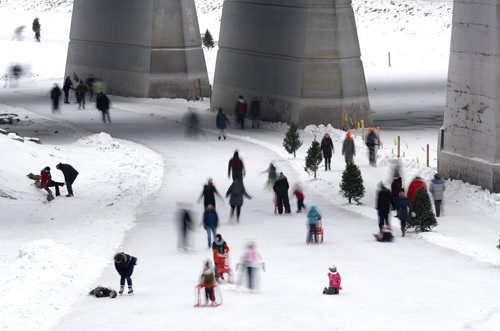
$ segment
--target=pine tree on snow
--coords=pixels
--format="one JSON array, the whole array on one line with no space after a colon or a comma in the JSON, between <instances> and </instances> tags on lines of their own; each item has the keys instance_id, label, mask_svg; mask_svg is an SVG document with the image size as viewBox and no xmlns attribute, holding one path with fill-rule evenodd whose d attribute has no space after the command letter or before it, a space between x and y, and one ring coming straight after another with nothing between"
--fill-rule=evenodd
<instances>
[{"instance_id":1,"label":"pine tree on snow","mask_svg":"<svg viewBox=\"0 0 500 331\"><path fill-rule=\"evenodd\" d=\"M287 152L294 155L295 158L296 156L296 151L302 146L302 142L300 138L298 126L294 123L291 123L283 141L283 145Z\"/></svg>"},{"instance_id":2,"label":"pine tree on snow","mask_svg":"<svg viewBox=\"0 0 500 331\"><path fill-rule=\"evenodd\" d=\"M315 139L312 143L310 148L308 149L305 161L305 166L304 170L308 173L312 173L314 174L314 178L316 178L316 174L322 161L322 157L320 145Z\"/></svg>"},{"instance_id":3,"label":"pine tree on snow","mask_svg":"<svg viewBox=\"0 0 500 331\"><path fill-rule=\"evenodd\" d=\"M408 228L414 228L422 232L430 231L432 227L438 226L432 207L431 201L427 192L426 188L419 188L416 193L412 203L412 212L415 213L415 217L411 217L408 223Z\"/></svg>"},{"instance_id":4,"label":"pine tree on snow","mask_svg":"<svg viewBox=\"0 0 500 331\"><path fill-rule=\"evenodd\" d=\"M355 200L357 204L360 204L360 199L364 197L365 191L363 180L360 169L356 164L352 163L347 163L345 168L342 174L342 178L340 184L340 193L347 199L350 204L352 200Z\"/></svg>"},{"instance_id":5,"label":"pine tree on snow","mask_svg":"<svg viewBox=\"0 0 500 331\"><path fill-rule=\"evenodd\" d=\"M215 45L214 42L213 38L209 30L207 29L204 35L203 42L203 44L207 49L214 48Z\"/></svg>"}]
</instances>

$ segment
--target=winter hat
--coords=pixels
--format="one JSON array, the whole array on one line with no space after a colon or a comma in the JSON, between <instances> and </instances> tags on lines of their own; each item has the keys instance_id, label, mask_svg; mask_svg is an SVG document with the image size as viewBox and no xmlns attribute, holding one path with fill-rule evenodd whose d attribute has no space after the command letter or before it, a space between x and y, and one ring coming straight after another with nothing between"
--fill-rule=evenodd
<instances>
[{"instance_id":1,"label":"winter hat","mask_svg":"<svg viewBox=\"0 0 500 331\"><path fill-rule=\"evenodd\" d=\"M126 258L125 253L121 252L116 254L115 253L114 260L115 262L120 264L125 262L126 260Z\"/></svg>"},{"instance_id":2,"label":"winter hat","mask_svg":"<svg viewBox=\"0 0 500 331\"><path fill-rule=\"evenodd\" d=\"M332 272L336 272L337 270L336 266L335 265L331 265L329 268L330 271Z\"/></svg>"},{"instance_id":3,"label":"winter hat","mask_svg":"<svg viewBox=\"0 0 500 331\"><path fill-rule=\"evenodd\" d=\"M44 169L44 171L50 172L51 168L50 170L50 167L46 166Z\"/></svg>"},{"instance_id":4,"label":"winter hat","mask_svg":"<svg viewBox=\"0 0 500 331\"><path fill-rule=\"evenodd\" d=\"M437 172L434 176L435 179L440 179L440 177L438 173Z\"/></svg>"},{"instance_id":5,"label":"winter hat","mask_svg":"<svg viewBox=\"0 0 500 331\"><path fill-rule=\"evenodd\" d=\"M224 111L223 110L222 107L219 107L218 110L220 112Z\"/></svg>"},{"instance_id":6,"label":"winter hat","mask_svg":"<svg viewBox=\"0 0 500 331\"><path fill-rule=\"evenodd\" d=\"M351 134L349 130L346 132L346 137L350 138Z\"/></svg>"}]
</instances>

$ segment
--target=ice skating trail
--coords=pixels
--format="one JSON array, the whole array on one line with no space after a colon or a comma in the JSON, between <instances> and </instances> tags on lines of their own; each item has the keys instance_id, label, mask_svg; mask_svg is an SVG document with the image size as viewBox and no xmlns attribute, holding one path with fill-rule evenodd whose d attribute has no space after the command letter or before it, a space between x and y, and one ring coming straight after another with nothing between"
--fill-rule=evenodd
<instances>
[{"instance_id":1,"label":"ice skating trail","mask_svg":"<svg viewBox=\"0 0 500 331\"><path fill-rule=\"evenodd\" d=\"M338 156L332 163L332 174L322 174L317 181L305 179L297 160L293 160L279 151L277 132L262 130L258 132L231 130L227 141L219 141L209 128L197 137L187 137L181 118L186 109L186 103L141 102L136 100L116 99L112 113L113 125L102 125L95 109L79 111L66 107L58 118L91 132L105 131L114 137L128 139L145 145L164 156L165 172L161 190L138 209L138 224L126 234L121 250L138 257L138 262L133 277L135 294L114 299L98 299L85 295L87 290L82 288L82 298L53 330L197 330L202 329L237 330L423 330L488 329L499 321L498 306L498 266L478 260L424 240L413 234L389 244L375 243L371 234L377 230L375 215L369 216L365 209L343 208L338 199L338 178L343 166ZM216 309L193 309L194 293L204 259L212 257L206 246L206 234L200 226L202 205L195 204L204 183L210 176L223 196L230 184L227 174L227 162L237 148L248 170L244 185L253 199L244 201L240 225L228 224L228 200L216 202L221 223L219 231L231 247L231 265L235 267L247 239L255 240L267 266L266 273L260 273L260 290L253 292L228 284L221 285L224 304ZM325 242L320 245L305 245L306 214L273 215L273 194L263 186L267 175L261 174L272 160L286 174L291 185L298 180L304 182L307 204L316 203L324 218ZM193 236L193 248L188 254L177 251L177 202L193 203L196 231ZM38 88L7 98L3 101L52 117L42 89ZM339 296L325 296L320 293L327 284L327 266L337 264L344 289ZM118 277L111 262L94 285L118 287ZM370 169L361 163L371 193L378 179L385 176L386 169ZM212 128L215 114L201 111L202 126ZM155 115L159 109L165 110L165 115Z\"/></svg>"}]
</instances>

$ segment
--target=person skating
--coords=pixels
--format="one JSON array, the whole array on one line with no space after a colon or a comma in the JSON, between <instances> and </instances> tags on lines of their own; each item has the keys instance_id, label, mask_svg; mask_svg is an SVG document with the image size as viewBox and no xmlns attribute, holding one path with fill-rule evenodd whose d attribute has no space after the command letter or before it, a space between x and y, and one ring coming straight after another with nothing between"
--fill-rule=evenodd
<instances>
[{"instance_id":1,"label":"person skating","mask_svg":"<svg viewBox=\"0 0 500 331\"><path fill-rule=\"evenodd\" d=\"M297 200L297 213L300 213L302 210L303 208L305 211L306 207L304 203L304 198L305 198L302 187L298 184L296 184L294 185L293 194Z\"/></svg>"},{"instance_id":2,"label":"person skating","mask_svg":"<svg viewBox=\"0 0 500 331\"><path fill-rule=\"evenodd\" d=\"M382 230L383 225L389 225L389 214L392 206L394 208L394 203L391 192L388 188L387 189L381 181L378 185L379 189L377 193L376 210L377 208L379 223L379 230Z\"/></svg>"},{"instance_id":3,"label":"person skating","mask_svg":"<svg viewBox=\"0 0 500 331\"><path fill-rule=\"evenodd\" d=\"M205 288L205 294L206 304L212 303L213 305L215 302L215 298L214 287L216 286L215 271L210 260L211 259L207 259L204 264L203 270L200 279L200 284Z\"/></svg>"},{"instance_id":4,"label":"person skating","mask_svg":"<svg viewBox=\"0 0 500 331\"><path fill-rule=\"evenodd\" d=\"M221 140L221 135L225 141L226 139L226 135L225 131L230 122L228 118L225 113L224 113L222 108L219 108L216 117L216 126L219 131L218 138L218 140Z\"/></svg>"},{"instance_id":5,"label":"person skating","mask_svg":"<svg viewBox=\"0 0 500 331\"><path fill-rule=\"evenodd\" d=\"M342 151L342 155L344 155L346 164L351 163L353 163L353 158L355 155L355 145L354 141L351 137L351 135L350 131L346 131L346 136L343 143Z\"/></svg>"},{"instance_id":6,"label":"person skating","mask_svg":"<svg viewBox=\"0 0 500 331\"><path fill-rule=\"evenodd\" d=\"M212 235L211 237L212 233L215 239L215 237L217 232L218 222L218 215L214 208L213 204L208 204L207 208L203 214L203 221L202 219L203 228L207 231L208 248L210 248L212 244Z\"/></svg>"},{"instance_id":7,"label":"person skating","mask_svg":"<svg viewBox=\"0 0 500 331\"><path fill-rule=\"evenodd\" d=\"M125 282L126 280L128 287L128 295L133 293L132 281L131 277L133 273L135 266L137 262L137 258L130 255L123 253L125 252L122 252L115 254L114 259L115 263L114 263L116 271L120 274L120 286L119 295L123 294Z\"/></svg>"},{"instance_id":8,"label":"person skating","mask_svg":"<svg viewBox=\"0 0 500 331\"><path fill-rule=\"evenodd\" d=\"M374 238L375 237L377 241L382 242L392 242L394 238L392 234L392 231L389 225L384 225L378 234L374 234Z\"/></svg>"},{"instance_id":9,"label":"person skating","mask_svg":"<svg viewBox=\"0 0 500 331\"><path fill-rule=\"evenodd\" d=\"M59 186L64 186L64 183L57 182L53 181L51 176L50 167L46 166L48 167L43 168L40 174L40 188L45 190L48 193L47 200L50 201L54 199L54 197L51 190L50 191L50 187L54 187L56 192L56 196L59 196L60 194Z\"/></svg>"},{"instance_id":10,"label":"person skating","mask_svg":"<svg viewBox=\"0 0 500 331\"><path fill-rule=\"evenodd\" d=\"M243 177L245 176L245 169L244 165L242 161L239 157L239 154L237 150L233 153L233 158L229 161L228 166L228 179L231 175L231 171L232 173L232 177L233 181L235 180L239 180L243 181Z\"/></svg>"},{"instance_id":11,"label":"person skating","mask_svg":"<svg viewBox=\"0 0 500 331\"><path fill-rule=\"evenodd\" d=\"M327 275L329 280L329 288L325 287L323 291L323 294L330 295L335 295L340 293L338 292L342 289L341 284L341 277L337 270L336 266L334 265L333 265L329 267L329 271Z\"/></svg>"},{"instance_id":12,"label":"person skating","mask_svg":"<svg viewBox=\"0 0 500 331\"><path fill-rule=\"evenodd\" d=\"M246 101L242 95L240 95L236 103L235 108L235 114L242 130L244 129L245 119L245 118L247 111L248 106Z\"/></svg>"},{"instance_id":13,"label":"person skating","mask_svg":"<svg viewBox=\"0 0 500 331\"><path fill-rule=\"evenodd\" d=\"M291 210L290 211L290 206L288 192L289 186L288 181L285 175L281 171L279 175L273 186L273 189L276 195L276 203L279 215L283 214L283 206L285 214L290 214Z\"/></svg>"},{"instance_id":14,"label":"person skating","mask_svg":"<svg viewBox=\"0 0 500 331\"><path fill-rule=\"evenodd\" d=\"M64 176L65 182L67 189L68 193L65 197L71 197L75 196L73 194L72 185L79 174L78 171L68 164L59 163L56 166L57 169L62 171Z\"/></svg>"},{"instance_id":15,"label":"person skating","mask_svg":"<svg viewBox=\"0 0 500 331\"><path fill-rule=\"evenodd\" d=\"M269 167L261 173L266 173L268 174L268 178L266 182L266 186L269 187L273 187L274 184L277 178L277 172L276 168L273 163L270 163Z\"/></svg>"},{"instance_id":16,"label":"person skating","mask_svg":"<svg viewBox=\"0 0 500 331\"><path fill-rule=\"evenodd\" d=\"M100 91L96 96L96 107L100 112L101 110L102 118L103 122L106 123L106 118L110 124L111 122L109 110L110 108L110 101L108 97L106 96L104 92Z\"/></svg>"},{"instance_id":17,"label":"person skating","mask_svg":"<svg viewBox=\"0 0 500 331\"><path fill-rule=\"evenodd\" d=\"M243 267L243 271L246 271L247 275L248 288L252 290L255 288L255 282L254 278L257 270L261 267L264 272L265 270L265 265L260 254L256 248L256 243L250 240L247 244L240 261L240 265Z\"/></svg>"},{"instance_id":18,"label":"person skating","mask_svg":"<svg viewBox=\"0 0 500 331\"><path fill-rule=\"evenodd\" d=\"M227 189L226 197L230 197L230 202L231 210L229 219L232 220L234 215L234 211L236 210L236 222L239 223L241 209L243 202L243 197L246 197L248 200L253 198L247 193L241 180L234 180L230 187Z\"/></svg>"},{"instance_id":19,"label":"person skating","mask_svg":"<svg viewBox=\"0 0 500 331\"><path fill-rule=\"evenodd\" d=\"M226 242L219 233L217 234L212 245L213 256L216 272L216 278L220 277L220 278L224 279L223 272L228 266L228 255L230 250Z\"/></svg>"},{"instance_id":20,"label":"person skating","mask_svg":"<svg viewBox=\"0 0 500 331\"><path fill-rule=\"evenodd\" d=\"M217 190L213 183L213 182L212 178L209 178L207 184L204 185L203 190L198 200L199 202L203 197L204 208L206 209L207 208L209 204L213 205L214 209L216 209L216 205L215 196L216 195L222 200L224 199L223 198Z\"/></svg>"},{"instance_id":21,"label":"person skating","mask_svg":"<svg viewBox=\"0 0 500 331\"><path fill-rule=\"evenodd\" d=\"M84 110L85 108L86 100L85 100L88 89L87 85L82 81L84 80L80 80L76 88L77 97L78 105L79 103L78 109L80 109L83 107Z\"/></svg>"},{"instance_id":22,"label":"person skating","mask_svg":"<svg viewBox=\"0 0 500 331\"><path fill-rule=\"evenodd\" d=\"M60 112L60 110L59 106L61 94L61 90L58 85L59 84L54 84L54 86L51 90L50 92L50 96L52 103L52 111L53 113Z\"/></svg>"},{"instance_id":23,"label":"person skating","mask_svg":"<svg viewBox=\"0 0 500 331\"><path fill-rule=\"evenodd\" d=\"M376 133L374 128L369 128L369 132L366 138L366 146L368 147L369 151L369 164L372 166L376 166L376 147L380 145L380 141Z\"/></svg>"},{"instance_id":24,"label":"person skating","mask_svg":"<svg viewBox=\"0 0 500 331\"><path fill-rule=\"evenodd\" d=\"M260 124L259 120L260 116L260 101L257 97L253 97L251 102L250 105L250 110L249 110L252 121L252 128L256 128L258 129L260 128Z\"/></svg>"},{"instance_id":25,"label":"person skating","mask_svg":"<svg viewBox=\"0 0 500 331\"><path fill-rule=\"evenodd\" d=\"M398 197L395 201L395 203L397 210L397 217L399 218L401 226L402 235L403 237L405 236L406 228L406 223L409 219L410 213L410 204L409 200L406 196L404 190L405 189L401 189Z\"/></svg>"},{"instance_id":26,"label":"person skating","mask_svg":"<svg viewBox=\"0 0 500 331\"><path fill-rule=\"evenodd\" d=\"M98 286L89 292L89 294L98 298L105 297L116 298L117 294L117 293L114 289L110 288L102 287L103 286Z\"/></svg>"},{"instance_id":27,"label":"person skating","mask_svg":"<svg viewBox=\"0 0 500 331\"><path fill-rule=\"evenodd\" d=\"M311 205L307 214L308 226L308 232L306 242L308 244L312 242L314 243L318 243L319 242L318 238L316 234L316 230L317 222L321 219L321 215L319 211L316 206L315 204Z\"/></svg>"},{"instance_id":28,"label":"person skating","mask_svg":"<svg viewBox=\"0 0 500 331\"><path fill-rule=\"evenodd\" d=\"M178 203L178 214L179 234L178 249L186 251L189 247L189 232L194 228L193 223L193 218L190 209L190 205L186 203Z\"/></svg>"},{"instance_id":29,"label":"person skating","mask_svg":"<svg viewBox=\"0 0 500 331\"><path fill-rule=\"evenodd\" d=\"M64 102L65 104L69 104L69 93L70 89L73 89L73 84L71 80L70 76L67 76L64 82L63 86L64 98Z\"/></svg>"},{"instance_id":30,"label":"person skating","mask_svg":"<svg viewBox=\"0 0 500 331\"><path fill-rule=\"evenodd\" d=\"M440 217L441 212L441 208L443 197L443 193L445 190L445 184L444 180L440 178L439 174L435 174L434 177L431 182L429 189L433 197L436 213L436 217Z\"/></svg>"},{"instance_id":31,"label":"person skating","mask_svg":"<svg viewBox=\"0 0 500 331\"><path fill-rule=\"evenodd\" d=\"M402 180L398 172L395 172L394 174L393 181L391 184L391 192L393 199L395 199L399 197L399 194L403 187L402 184Z\"/></svg>"},{"instance_id":32,"label":"person skating","mask_svg":"<svg viewBox=\"0 0 500 331\"><path fill-rule=\"evenodd\" d=\"M332 139L328 133L325 133L323 138L322 139L320 147L321 147L322 154L325 160L325 171L330 170L331 170L331 158L335 151Z\"/></svg>"}]
</instances>

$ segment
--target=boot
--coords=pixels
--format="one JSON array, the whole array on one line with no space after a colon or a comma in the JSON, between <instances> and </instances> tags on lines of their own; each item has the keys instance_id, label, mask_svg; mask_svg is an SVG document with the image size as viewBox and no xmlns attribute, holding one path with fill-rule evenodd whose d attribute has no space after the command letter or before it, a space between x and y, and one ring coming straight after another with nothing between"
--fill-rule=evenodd
<instances>
[{"instance_id":1,"label":"boot","mask_svg":"<svg viewBox=\"0 0 500 331\"><path fill-rule=\"evenodd\" d=\"M52 193L49 193L47 196L47 201L51 201L54 200L54 197Z\"/></svg>"},{"instance_id":2,"label":"boot","mask_svg":"<svg viewBox=\"0 0 500 331\"><path fill-rule=\"evenodd\" d=\"M128 288L128 294L133 294L133 290L132 286L129 285Z\"/></svg>"},{"instance_id":3,"label":"boot","mask_svg":"<svg viewBox=\"0 0 500 331\"><path fill-rule=\"evenodd\" d=\"M122 285L121 284L120 289L118 293L121 295L123 294L124 290L124 285Z\"/></svg>"}]
</instances>

